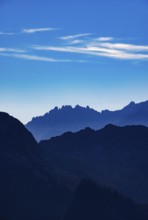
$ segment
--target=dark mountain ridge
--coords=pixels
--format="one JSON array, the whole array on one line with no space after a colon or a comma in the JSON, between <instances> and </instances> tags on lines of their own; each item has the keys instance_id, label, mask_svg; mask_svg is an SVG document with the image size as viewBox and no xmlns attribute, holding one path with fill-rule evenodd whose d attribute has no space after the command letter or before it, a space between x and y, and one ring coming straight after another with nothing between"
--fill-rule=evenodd
<instances>
[{"instance_id":1,"label":"dark mountain ridge","mask_svg":"<svg viewBox=\"0 0 148 220\"><path fill-rule=\"evenodd\" d=\"M105 110L101 112L98 112L88 106L86 108L78 105L73 108L70 106L64 106L60 109L56 107L52 110L45 114L45 115L34 118L26 124L26 128L33 134L37 141L48 139L51 137L59 135L68 131L72 131L75 132L85 128L85 127L89 127L96 130L103 128L106 124L114 124L119 126L132 125L141 125L148 126L148 101L137 103L132 102L121 110L113 111Z\"/></svg>"},{"instance_id":2,"label":"dark mountain ridge","mask_svg":"<svg viewBox=\"0 0 148 220\"><path fill-rule=\"evenodd\" d=\"M0 181L0 218L8 220L20 220L18 219L27 220L50 219L54 220L59 217L65 208L63 208L68 201L66 203L64 198L68 198L69 192L63 186L59 185L47 169L43 159L42 153L38 145L34 139L31 133L16 119L12 117L5 113L0 112Z\"/></svg>"},{"instance_id":3,"label":"dark mountain ridge","mask_svg":"<svg viewBox=\"0 0 148 220\"><path fill-rule=\"evenodd\" d=\"M100 130L96 131L92 129L88 128L75 133L69 132L57 137L54 137L49 140L42 141L39 143L41 148L46 155L47 161L49 160L53 167L62 172L78 178L78 179L91 177L100 183L114 188L137 201L144 202L148 202L148 190L147 192L148 176L147 170L148 166L148 128L143 126L130 126L120 127L113 125L108 125Z\"/></svg>"},{"instance_id":4,"label":"dark mountain ridge","mask_svg":"<svg viewBox=\"0 0 148 220\"><path fill-rule=\"evenodd\" d=\"M148 216L148 211L144 211L142 206L137 206L133 201L129 199L124 197L120 194L117 191L106 188L99 185L90 180L85 180L85 179L80 182L74 194L72 202L64 218L64 220L76 220L74 219L81 220L83 219L88 220L92 219L95 220L99 220L97 219L104 220L147 220Z\"/></svg>"},{"instance_id":5,"label":"dark mountain ridge","mask_svg":"<svg viewBox=\"0 0 148 220\"><path fill-rule=\"evenodd\" d=\"M26 153L31 156L33 157L34 155L39 153L40 150L37 144L37 143L30 132L26 129L24 129L24 125L22 124L16 119L11 116L11 118L7 113L1 112L0 113L0 144L1 150L7 151L11 152L10 151L22 154Z\"/></svg>"},{"instance_id":6,"label":"dark mountain ridge","mask_svg":"<svg viewBox=\"0 0 148 220\"><path fill-rule=\"evenodd\" d=\"M76 133L68 132L58 137L52 138L48 141L43 141L38 145L28 130L16 119L5 113L0 112L0 213L0 220L43 220L47 219L54 220L92 219L111 220L121 219L126 220L147 220L147 206L141 206L137 205L130 200L126 199L115 191L94 184L88 181L82 181L77 188L77 185L83 177L92 177L102 185L106 185L114 188L131 197L139 202L148 202L147 187L148 181L147 170L148 164L147 160L148 152L147 148L148 144L148 128L141 126L133 126L119 127L110 124L98 131L87 128ZM74 186L71 192L67 189L71 188L71 182ZM70 203L74 187L76 190ZM66 180L69 184L64 184Z\"/></svg>"}]
</instances>

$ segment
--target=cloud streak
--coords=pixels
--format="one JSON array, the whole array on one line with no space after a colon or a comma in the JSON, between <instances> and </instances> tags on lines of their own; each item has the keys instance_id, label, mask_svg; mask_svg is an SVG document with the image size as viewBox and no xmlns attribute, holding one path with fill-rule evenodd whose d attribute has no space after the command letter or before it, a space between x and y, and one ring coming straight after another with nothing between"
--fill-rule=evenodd
<instances>
[{"instance_id":1,"label":"cloud streak","mask_svg":"<svg viewBox=\"0 0 148 220\"><path fill-rule=\"evenodd\" d=\"M63 60L55 59L47 57L45 57L34 55L23 54L15 53L9 54L11 53L0 53L0 56L4 56L17 58L21 59L30 60L37 61L52 62L70 62L70 60Z\"/></svg>"},{"instance_id":2,"label":"cloud streak","mask_svg":"<svg viewBox=\"0 0 148 220\"><path fill-rule=\"evenodd\" d=\"M148 46L146 45L134 45L130 44L116 43L112 44L114 43L104 43L100 44L100 45L106 48L113 49L123 50L134 51L148 51Z\"/></svg>"},{"instance_id":3,"label":"cloud streak","mask_svg":"<svg viewBox=\"0 0 148 220\"><path fill-rule=\"evenodd\" d=\"M0 52L11 52L22 53L26 52L26 50L14 48L0 48Z\"/></svg>"},{"instance_id":4,"label":"cloud streak","mask_svg":"<svg viewBox=\"0 0 148 220\"><path fill-rule=\"evenodd\" d=\"M94 42L92 43L91 41L91 43L81 46L63 46L59 47L53 46L34 46L33 49L37 50L48 51L52 51L70 53L75 53L80 54L91 55L99 57L105 57L118 59L127 60L148 60L148 54L143 53L146 51L148 51L148 46L140 45L125 44L107 43L101 43L96 46ZM138 52L141 51L140 53Z\"/></svg>"},{"instance_id":5,"label":"cloud streak","mask_svg":"<svg viewBox=\"0 0 148 220\"><path fill-rule=\"evenodd\" d=\"M22 29L22 33L31 34L33 34L39 32L53 31L57 30L57 28L50 28L46 27L48 28L29 28L31 29L27 28Z\"/></svg>"},{"instance_id":6,"label":"cloud streak","mask_svg":"<svg viewBox=\"0 0 148 220\"><path fill-rule=\"evenodd\" d=\"M85 41L84 40L74 39L75 40L71 40L69 43L70 45L81 44Z\"/></svg>"},{"instance_id":7,"label":"cloud streak","mask_svg":"<svg viewBox=\"0 0 148 220\"><path fill-rule=\"evenodd\" d=\"M15 35L15 33L9 32L0 32L0 35Z\"/></svg>"},{"instance_id":8,"label":"cloud streak","mask_svg":"<svg viewBox=\"0 0 148 220\"><path fill-rule=\"evenodd\" d=\"M100 37L95 40L99 41L110 41L114 39L113 37Z\"/></svg>"},{"instance_id":9,"label":"cloud streak","mask_svg":"<svg viewBox=\"0 0 148 220\"><path fill-rule=\"evenodd\" d=\"M91 35L91 33L84 33L82 34L71 35L60 37L59 38L59 39L64 40L73 40L79 38L85 37Z\"/></svg>"},{"instance_id":10,"label":"cloud streak","mask_svg":"<svg viewBox=\"0 0 148 220\"><path fill-rule=\"evenodd\" d=\"M66 62L77 62L82 63L86 61L84 60L77 60L61 59L56 59L48 57L46 57L35 55L24 54L14 53L1 53L1 50L0 52L0 56L4 56L9 57L21 59L35 61L41 61L51 63L59 62L57 63L61 62L59 63Z\"/></svg>"},{"instance_id":11,"label":"cloud streak","mask_svg":"<svg viewBox=\"0 0 148 220\"><path fill-rule=\"evenodd\" d=\"M101 57L112 58L122 60L138 60L136 61L144 60L148 61L148 45L141 45L131 44L120 42L119 44L119 39L114 38L110 36L94 37L92 33L80 33L78 34L58 37L57 46L54 42L54 45L37 45L31 46L32 51L30 51L31 53L34 51L38 55L29 54L25 54L31 49L29 47L26 51L18 48L6 48L1 47L0 50L1 56L9 56L22 59L49 62L87 62L83 59L84 55L90 55L87 57L87 61L93 57ZM82 54L82 60L78 60L62 59L56 59L44 56L42 56L40 51L44 51L62 53L66 53L69 58L68 53L75 54ZM23 29L21 33L31 34L39 32L50 31L57 30L54 28L35 28L31 29ZM0 34L5 34L5 32L0 32ZM124 39L120 39L121 42ZM12 33L7 33L10 34Z\"/></svg>"}]
</instances>

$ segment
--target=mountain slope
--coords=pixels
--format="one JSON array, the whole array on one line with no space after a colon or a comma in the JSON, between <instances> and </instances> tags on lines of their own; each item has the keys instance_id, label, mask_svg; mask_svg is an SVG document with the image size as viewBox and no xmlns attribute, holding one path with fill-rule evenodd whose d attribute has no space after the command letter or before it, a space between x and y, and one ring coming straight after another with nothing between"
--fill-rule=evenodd
<instances>
[{"instance_id":1,"label":"mountain slope","mask_svg":"<svg viewBox=\"0 0 148 220\"><path fill-rule=\"evenodd\" d=\"M106 185L116 189L126 195L131 197L139 202L148 202L148 190L147 192L148 176L147 171L148 163L147 159L148 153L148 128L141 126L134 126L118 127L111 124L98 131L94 131L93 129L87 128L76 133L68 132L58 137L52 138L47 141L43 141L38 145L32 136L19 121L5 113L0 112L0 207L0 218L8 220L42 220L46 219L55 220L62 219L66 211L71 198L71 193L63 185L72 189L76 188L78 182L84 177L91 177L102 185ZM87 205L93 204L97 209L102 210L102 204L98 205L100 197L95 200L86 200L88 191L98 193L99 187L95 192L93 187L82 184L82 187L78 187L76 192L79 197L74 197L70 211L67 212L64 219L73 219L74 215L78 219L83 215ZM129 206L131 214L133 205L128 201L119 196L119 207L116 201L117 196L105 190L101 196L109 195L110 199L109 203L105 200L106 207L103 206L105 211L101 213L107 213L115 219L123 216ZM80 201L84 198L84 205L82 202L82 213L77 210ZM97 210L94 214L94 219L100 215ZM89 214L92 214L93 209L91 205ZM112 211L110 209L111 204L113 204ZM143 207L142 213L144 213L145 207ZM139 220L146 220L143 217ZM127 220L129 215L125 215ZM94 194L91 193L93 199Z\"/></svg>"},{"instance_id":2,"label":"mountain slope","mask_svg":"<svg viewBox=\"0 0 148 220\"><path fill-rule=\"evenodd\" d=\"M74 109L70 106L63 106L61 109L55 108L48 113L43 116L38 117L34 118L26 124L26 128L33 134L37 141L45 139L49 139L50 137L60 135L68 131L72 131L75 132L85 128L86 127L90 127L96 130L102 128L109 123L122 126L127 125L143 125L148 126L148 101L147 101L136 104L132 102L121 110L113 111L106 110L101 112L101 113L94 110L88 107L85 108L77 105Z\"/></svg>"},{"instance_id":3,"label":"mountain slope","mask_svg":"<svg viewBox=\"0 0 148 220\"><path fill-rule=\"evenodd\" d=\"M66 215L65 214L64 220L76 220L74 219L81 220L83 219L88 220L92 219L95 220L147 220L148 218L148 209L145 213L143 212L145 211L141 210L141 207L135 204L129 199L125 198L120 194L116 191L100 186L89 180L82 180L76 190L71 204Z\"/></svg>"},{"instance_id":4,"label":"mountain slope","mask_svg":"<svg viewBox=\"0 0 148 220\"><path fill-rule=\"evenodd\" d=\"M46 156L46 160L51 162L52 166L61 172L66 173L69 177L73 176L75 180L80 180L81 178L92 177L100 183L114 188L123 193L123 195L129 196L135 200L143 202L148 202L148 193L147 189L148 179L148 175L147 171L148 165L148 128L143 126L133 126L119 127L112 125L107 125L106 127L98 131L87 128L76 133L68 132L58 137L52 138L49 140L40 142L40 147Z\"/></svg>"},{"instance_id":5,"label":"mountain slope","mask_svg":"<svg viewBox=\"0 0 148 220\"><path fill-rule=\"evenodd\" d=\"M42 153L38 145L28 130L17 120L5 113L0 112L0 181L0 213L1 219L16 220L20 219L24 220L29 219L27 220L51 219L53 220L58 218L65 209L65 197L67 200L68 191L63 187L58 185L55 180L50 174L45 167L43 160Z\"/></svg>"}]
</instances>

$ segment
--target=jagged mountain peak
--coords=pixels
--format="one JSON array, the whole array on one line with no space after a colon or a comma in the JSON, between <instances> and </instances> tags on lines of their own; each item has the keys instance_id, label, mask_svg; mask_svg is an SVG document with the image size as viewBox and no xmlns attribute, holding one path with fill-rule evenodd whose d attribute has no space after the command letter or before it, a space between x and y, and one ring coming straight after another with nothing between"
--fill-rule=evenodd
<instances>
[{"instance_id":1,"label":"jagged mountain peak","mask_svg":"<svg viewBox=\"0 0 148 220\"><path fill-rule=\"evenodd\" d=\"M133 109L137 104L133 101L131 101L128 105L123 108L122 110L133 110Z\"/></svg>"},{"instance_id":2,"label":"jagged mountain peak","mask_svg":"<svg viewBox=\"0 0 148 220\"><path fill-rule=\"evenodd\" d=\"M32 121L28 122L26 126L28 130L32 132L37 141L48 139L52 137L60 135L68 131L75 132L85 128L85 127L89 127L96 130L103 128L106 124L112 124L120 126L131 125L141 125L148 126L148 101L143 102L139 103L132 101L126 106L120 110L113 111L107 110L102 111L101 113L93 109L88 106L84 107L77 105L73 107L70 105L64 105L60 108L56 107L44 115L39 117L33 118Z\"/></svg>"},{"instance_id":3,"label":"jagged mountain peak","mask_svg":"<svg viewBox=\"0 0 148 220\"><path fill-rule=\"evenodd\" d=\"M55 106L54 108L50 110L46 113L43 115L38 116L34 117L33 117L31 121L34 121L49 117L52 115L50 114L58 114L64 112L70 111L71 112L82 111L89 112L87 111L98 112L92 108L91 108L87 105L88 106L84 107L80 105L75 105L74 107L70 105L62 105L62 107Z\"/></svg>"},{"instance_id":4,"label":"jagged mountain peak","mask_svg":"<svg viewBox=\"0 0 148 220\"><path fill-rule=\"evenodd\" d=\"M113 124L108 124L103 128L106 129L112 129L117 128L120 127Z\"/></svg>"},{"instance_id":5,"label":"jagged mountain peak","mask_svg":"<svg viewBox=\"0 0 148 220\"><path fill-rule=\"evenodd\" d=\"M129 106L133 106L137 104L133 101L132 101L127 105Z\"/></svg>"}]
</instances>

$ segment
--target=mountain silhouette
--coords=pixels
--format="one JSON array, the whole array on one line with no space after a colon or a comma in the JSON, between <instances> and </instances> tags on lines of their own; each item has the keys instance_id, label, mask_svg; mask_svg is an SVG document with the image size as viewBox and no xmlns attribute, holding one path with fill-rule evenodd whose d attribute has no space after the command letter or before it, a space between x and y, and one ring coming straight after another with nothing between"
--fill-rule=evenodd
<instances>
[{"instance_id":1,"label":"mountain silhouette","mask_svg":"<svg viewBox=\"0 0 148 220\"><path fill-rule=\"evenodd\" d=\"M14 118L9 116L7 113L1 112L0 113L0 141L1 153L2 151L7 152L14 152L20 155L24 155L25 154L31 157L32 156L33 158L35 154L39 154L40 152L39 153L40 150L37 144L37 143L30 132L26 129L25 129L23 124L21 124L18 120Z\"/></svg>"},{"instance_id":2,"label":"mountain silhouette","mask_svg":"<svg viewBox=\"0 0 148 220\"><path fill-rule=\"evenodd\" d=\"M116 191L99 185L90 180L85 180L85 179L80 182L74 194L72 202L63 220L76 220L74 219L81 220L83 219L88 220L92 219L95 220L147 220L148 218L148 210L144 212L141 207L132 202L133 201L129 199L124 197Z\"/></svg>"},{"instance_id":3,"label":"mountain silhouette","mask_svg":"<svg viewBox=\"0 0 148 220\"><path fill-rule=\"evenodd\" d=\"M53 220L94 219L110 220L115 219L132 220L147 220L147 205L137 205L130 200L122 196L113 189L116 189L124 195L130 197L138 202L148 203L148 190L147 192L148 178L147 170L148 164L147 158L148 152L148 128L143 126L130 126L120 127L110 124L100 130L96 131L88 127L76 133L71 132L67 132L60 136L54 137L49 140L37 143L30 132L16 119L10 116L6 113L0 112L0 214L0 220L43 220L48 219ZM84 178L91 178L95 180L97 184L88 180L80 180ZM106 188L107 185L110 189Z\"/></svg>"},{"instance_id":4,"label":"mountain silhouette","mask_svg":"<svg viewBox=\"0 0 148 220\"><path fill-rule=\"evenodd\" d=\"M68 131L72 131L75 132L85 128L85 127L89 127L96 130L103 128L106 124L113 124L121 126L130 125L143 125L148 126L148 101L137 103L132 102L121 110L113 111L105 110L101 112L98 112L88 106L86 108L78 105L73 108L70 106L64 106L61 108L56 107L52 110L42 116L36 117L26 124L26 128L31 132L37 141L40 141L55 136L60 135Z\"/></svg>"},{"instance_id":5,"label":"mountain silhouette","mask_svg":"<svg viewBox=\"0 0 148 220\"><path fill-rule=\"evenodd\" d=\"M68 192L65 188L56 183L56 181L50 174L47 170L44 163L41 150L30 132L16 119L3 112L0 112L0 219L12 220L16 220L23 219L21 220L48 219L57 219L65 209L65 198L67 198Z\"/></svg>"},{"instance_id":6,"label":"mountain silhouette","mask_svg":"<svg viewBox=\"0 0 148 220\"><path fill-rule=\"evenodd\" d=\"M110 124L100 130L96 131L92 129L88 128L75 133L71 132L67 132L60 136L51 138L50 140L41 141L40 146L45 155L47 161L50 161L53 167L67 175L72 177L76 180L80 180L82 178L87 178L91 177L100 183L116 189L124 195L130 197L139 202L148 202L148 193L147 189L148 181L148 174L147 172L148 162L147 158L148 154L148 128L143 126L130 126L120 127Z\"/></svg>"}]
</instances>

